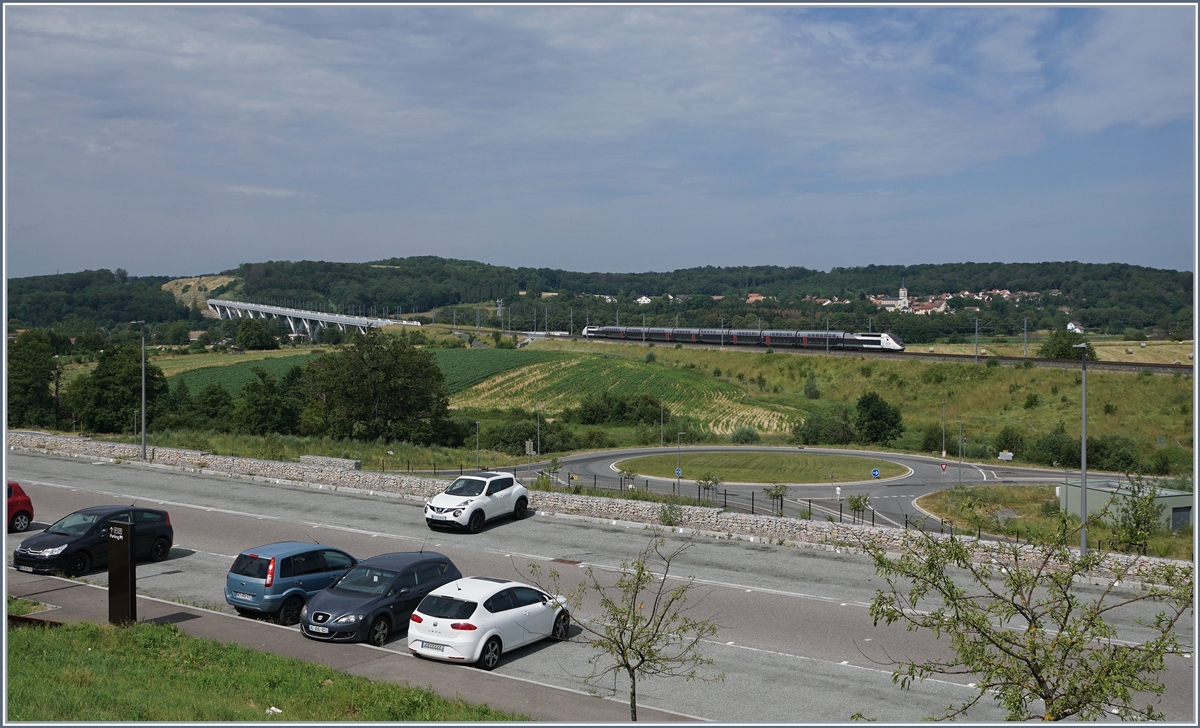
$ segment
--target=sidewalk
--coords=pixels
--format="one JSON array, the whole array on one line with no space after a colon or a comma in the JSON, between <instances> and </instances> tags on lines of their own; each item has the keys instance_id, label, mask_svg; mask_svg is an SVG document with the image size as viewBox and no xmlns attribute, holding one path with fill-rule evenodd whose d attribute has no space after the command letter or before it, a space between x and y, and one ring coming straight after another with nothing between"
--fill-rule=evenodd
<instances>
[{"instance_id":1,"label":"sidewalk","mask_svg":"<svg viewBox=\"0 0 1200 728\"><path fill-rule=\"evenodd\" d=\"M261 651L310 661L378 682L391 682L434 690L441 695L525 715L540 721L607 722L629 722L629 708L626 702L595 697L577 691L550 686L467 667L417 659L407 654L360 644L318 644L301 636L299 629L141 596L137 600L138 621L176 624L186 635L237 644ZM23 573L10 568L6 572L8 593L58 607L32 616L65 623L84 621L108 622L108 589L63 578ZM690 717L638 705L639 720L648 722L679 721Z\"/></svg>"}]
</instances>

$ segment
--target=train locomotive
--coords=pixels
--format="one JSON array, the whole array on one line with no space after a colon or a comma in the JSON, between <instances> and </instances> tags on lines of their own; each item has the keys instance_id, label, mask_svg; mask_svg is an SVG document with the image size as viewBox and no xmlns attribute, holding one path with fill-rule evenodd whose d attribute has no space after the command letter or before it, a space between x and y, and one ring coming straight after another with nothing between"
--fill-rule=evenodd
<instances>
[{"instance_id":1,"label":"train locomotive","mask_svg":"<svg viewBox=\"0 0 1200 728\"><path fill-rule=\"evenodd\" d=\"M818 349L905 351L905 345L899 337L889 333L855 333L839 331L760 330L723 329L588 326L583 329L584 338L611 339L642 342L728 345Z\"/></svg>"}]
</instances>

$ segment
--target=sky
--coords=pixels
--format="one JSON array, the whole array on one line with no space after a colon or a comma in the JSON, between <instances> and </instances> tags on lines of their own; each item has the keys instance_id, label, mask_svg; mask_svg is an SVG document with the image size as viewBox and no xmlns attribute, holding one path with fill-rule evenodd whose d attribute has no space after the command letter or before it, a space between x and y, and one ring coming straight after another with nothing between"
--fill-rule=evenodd
<instances>
[{"instance_id":1,"label":"sky","mask_svg":"<svg viewBox=\"0 0 1200 728\"><path fill-rule=\"evenodd\" d=\"M645 272L711 265L843 266L959 262L1116 262L1193 271L1196 240L1196 7L677 7L5 6L5 249L8 278L120 266L134 275L196 276L268 260L364 261L424 255L580 271Z\"/></svg>"}]
</instances>

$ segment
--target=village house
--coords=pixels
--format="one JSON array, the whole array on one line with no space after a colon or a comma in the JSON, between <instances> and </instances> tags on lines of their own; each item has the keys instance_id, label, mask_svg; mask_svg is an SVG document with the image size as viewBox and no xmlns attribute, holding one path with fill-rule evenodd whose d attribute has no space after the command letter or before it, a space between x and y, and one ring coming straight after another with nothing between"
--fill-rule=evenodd
<instances>
[{"instance_id":1,"label":"village house","mask_svg":"<svg viewBox=\"0 0 1200 728\"><path fill-rule=\"evenodd\" d=\"M751 304L765 300L765 298L763 295L756 293L750 293L746 299L746 304Z\"/></svg>"},{"instance_id":2,"label":"village house","mask_svg":"<svg viewBox=\"0 0 1200 728\"><path fill-rule=\"evenodd\" d=\"M653 301L647 296L644 295L637 298L635 302L640 305L646 305L651 303Z\"/></svg>"}]
</instances>

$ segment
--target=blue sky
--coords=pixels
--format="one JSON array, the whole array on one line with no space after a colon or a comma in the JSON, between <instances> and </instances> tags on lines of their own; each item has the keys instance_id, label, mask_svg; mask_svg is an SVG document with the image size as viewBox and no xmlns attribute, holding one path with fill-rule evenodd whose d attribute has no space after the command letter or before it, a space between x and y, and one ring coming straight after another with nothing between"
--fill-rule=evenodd
<instances>
[{"instance_id":1,"label":"blue sky","mask_svg":"<svg viewBox=\"0 0 1200 728\"><path fill-rule=\"evenodd\" d=\"M360 261L429 254L517 266L631 272L709 265L795 265L813 267L977 261L1114 261L1191 271L1195 249L1195 6L1072 8L1027 7L771 8L729 7L6 7L6 252L9 277L122 266L136 275L193 275L270 259Z\"/></svg>"}]
</instances>

